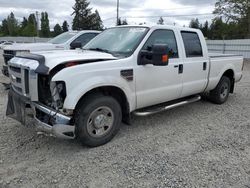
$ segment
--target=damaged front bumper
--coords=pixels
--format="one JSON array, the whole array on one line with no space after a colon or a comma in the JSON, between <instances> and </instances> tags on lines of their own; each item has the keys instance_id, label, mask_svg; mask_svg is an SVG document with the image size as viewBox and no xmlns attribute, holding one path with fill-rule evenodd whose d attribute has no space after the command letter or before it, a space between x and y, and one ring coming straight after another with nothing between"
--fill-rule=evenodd
<instances>
[{"instance_id":1,"label":"damaged front bumper","mask_svg":"<svg viewBox=\"0 0 250 188\"><path fill-rule=\"evenodd\" d=\"M24 125L26 125L28 120L31 115L33 118L34 123L38 131L43 132L56 137L66 139L74 139L75 137L75 126L74 126L72 121L72 117L66 116L54 110L40 104L34 102L30 102L29 99L16 93L13 89L10 89L8 96L8 104L6 114L7 116L12 118L20 122Z\"/></svg>"}]
</instances>

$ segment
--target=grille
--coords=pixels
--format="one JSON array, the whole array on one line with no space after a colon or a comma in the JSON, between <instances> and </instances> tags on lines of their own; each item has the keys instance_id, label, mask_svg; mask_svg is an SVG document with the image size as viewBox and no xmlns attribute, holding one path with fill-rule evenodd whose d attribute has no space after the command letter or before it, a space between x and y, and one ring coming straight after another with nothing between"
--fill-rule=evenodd
<instances>
[{"instance_id":1,"label":"grille","mask_svg":"<svg viewBox=\"0 0 250 188\"><path fill-rule=\"evenodd\" d=\"M4 61L7 66L8 61L13 58L16 54L16 52L11 50L4 50L3 57L4 55Z\"/></svg>"},{"instance_id":2,"label":"grille","mask_svg":"<svg viewBox=\"0 0 250 188\"><path fill-rule=\"evenodd\" d=\"M18 67L13 65L9 65L9 73L12 86L15 91L21 95L28 97L29 97L29 69L22 67Z\"/></svg>"},{"instance_id":3,"label":"grille","mask_svg":"<svg viewBox=\"0 0 250 188\"><path fill-rule=\"evenodd\" d=\"M15 55L15 51L9 50L4 50L4 54L13 55Z\"/></svg>"}]
</instances>

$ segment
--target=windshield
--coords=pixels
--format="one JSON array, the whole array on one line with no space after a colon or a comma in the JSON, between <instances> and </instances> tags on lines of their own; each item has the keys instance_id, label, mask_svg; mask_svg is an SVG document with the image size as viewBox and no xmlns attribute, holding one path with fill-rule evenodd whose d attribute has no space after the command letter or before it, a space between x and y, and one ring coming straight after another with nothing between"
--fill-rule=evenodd
<instances>
[{"instance_id":1,"label":"windshield","mask_svg":"<svg viewBox=\"0 0 250 188\"><path fill-rule=\"evenodd\" d=\"M66 32L62 34L61 34L54 38L48 41L48 43L57 44L62 44L66 42L77 34L77 32Z\"/></svg>"},{"instance_id":2,"label":"windshield","mask_svg":"<svg viewBox=\"0 0 250 188\"><path fill-rule=\"evenodd\" d=\"M113 54L115 56L130 56L134 51L141 41L148 30L148 28L144 27L116 27L118 28L113 28L105 30L105 31L100 34L84 47L84 49L88 50L92 50L101 51Z\"/></svg>"}]
</instances>

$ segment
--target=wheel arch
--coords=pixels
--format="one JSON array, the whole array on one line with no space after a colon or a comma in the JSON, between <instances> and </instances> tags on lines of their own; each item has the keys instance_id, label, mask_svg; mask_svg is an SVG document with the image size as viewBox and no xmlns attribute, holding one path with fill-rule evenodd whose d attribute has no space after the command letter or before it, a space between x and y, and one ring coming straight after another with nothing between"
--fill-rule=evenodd
<instances>
[{"instance_id":1,"label":"wheel arch","mask_svg":"<svg viewBox=\"0 0 250 188\"><path fill-rule=\"evenodd\" d=\"M231 82L230 94L231 93L235 92L234 91L235 83L235 74L233 70L231 69L226 70L223 74L222 77L225 76L229 78Z\"/></svg>"},{"instance_id":2,"label":"wheel arch","mask_svg":"<svg viewBox=\"0 0 250 188\"><path fill-rule=\"evenodd\" d=\"M108 85L106 86L102 86L96 87L91 89L81 96L81 97L78 101L75 108L76 109L78 108L79 104L89 96L94 94L99 93L103 94L105 96L111 96L116 99L119 104L120 104L122 111L122 119L124 123L130 124L130 105L127 97L124 91L120 88L116 86Z\"/></svg>"}]
</instances>

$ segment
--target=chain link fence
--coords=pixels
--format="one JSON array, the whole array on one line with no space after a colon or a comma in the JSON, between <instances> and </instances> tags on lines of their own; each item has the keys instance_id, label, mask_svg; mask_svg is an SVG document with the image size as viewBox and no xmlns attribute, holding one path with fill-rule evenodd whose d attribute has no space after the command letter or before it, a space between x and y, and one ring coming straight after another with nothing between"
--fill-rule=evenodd
<instances>
[{"instance_id":1,"label":"chain link fence","mask_svg":"<svg viewBox=\"0 0 250 188\"><path fill-rule=\"evenodd\" d=\"M249 59L250 57L250 39L241 39L237 40L207 40L208 51L212 53L217 53L230 54L243 55L245 59L246 58Z\"/></svg>"},{"instance_id":2,"label":"chain link fence","mask_svg":"<svg viewBox=\"0 0 250 188\"><path fill-rule=\"evenodd\" d=\"M35 43L42 42L46 42L50 40L50 38L46 38L32 37L0 37L0 41L13 41L17 43Z\"/></svg>"}]
</instances>

